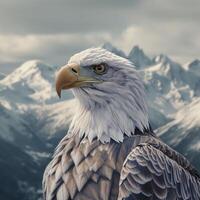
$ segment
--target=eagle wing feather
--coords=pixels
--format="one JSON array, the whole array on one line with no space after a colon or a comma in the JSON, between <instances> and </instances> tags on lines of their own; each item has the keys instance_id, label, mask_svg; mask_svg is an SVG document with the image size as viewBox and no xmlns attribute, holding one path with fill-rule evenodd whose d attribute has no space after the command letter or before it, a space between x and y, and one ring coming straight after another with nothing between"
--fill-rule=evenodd
<instances>
[{"instance_id":1,"label":"eagle wing feather","mask_svg":"<svg viewBox=\"0 0 200 200\"><path fill-rule=\"evenodd\" d=\"M134 148L129 154L123 165L120 178L119 196L118 199L132 199L143 200L147 199L152 200L194 200L200 199L200 180L195 170L184 157L179 154L168 147L159 143L151 144L147 143L143 143Z\"/></svg>"}]
</instances>

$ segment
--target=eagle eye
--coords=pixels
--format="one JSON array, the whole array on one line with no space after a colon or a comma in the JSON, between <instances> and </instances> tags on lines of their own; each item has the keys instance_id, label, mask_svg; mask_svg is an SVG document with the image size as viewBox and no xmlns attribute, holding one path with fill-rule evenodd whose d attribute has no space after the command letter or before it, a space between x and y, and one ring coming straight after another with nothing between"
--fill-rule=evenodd
<instances>
[{"instance_id":1,"label":"eagle eye","mask_svg":"<svg viewBox=\"0 0 200 200\"><path fill-rule=\"evenodd\" d=\"M94 72L99 75L105 74L107 71L108 66L106 64L102 63L103 64L93 65L92 67Z\"/></svg>"}]
</instances>

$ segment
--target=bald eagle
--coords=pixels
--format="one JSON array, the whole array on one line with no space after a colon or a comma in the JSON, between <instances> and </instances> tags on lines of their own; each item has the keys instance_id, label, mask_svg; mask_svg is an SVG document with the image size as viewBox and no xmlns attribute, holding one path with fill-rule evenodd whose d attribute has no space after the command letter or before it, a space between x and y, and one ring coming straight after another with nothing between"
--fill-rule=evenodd
<instances>
[{"instance_id":1,"label":"bald eagle","mask_svg":"<svg viewBox=\"0 0 200 200\"><path fill-rule=\"evenodd\" d=\"M59 96L61 96L61 91L65 89L71 89L74 95L73 114L72 120L67 134L58 145L53 156L52 160L48 165L44 173L43 184L44 200L113 200L117 199L150 200L196 200L200 199L200 176L198 172L190 163L187 159L164 143L155 135L150 126L144 86L140 77L131 62L124 58L118 56L102 48L92 48L81 52L72 56L67 65L61 68L57 74L56 85L56 89Z\"/></svg>"}]
</instances>

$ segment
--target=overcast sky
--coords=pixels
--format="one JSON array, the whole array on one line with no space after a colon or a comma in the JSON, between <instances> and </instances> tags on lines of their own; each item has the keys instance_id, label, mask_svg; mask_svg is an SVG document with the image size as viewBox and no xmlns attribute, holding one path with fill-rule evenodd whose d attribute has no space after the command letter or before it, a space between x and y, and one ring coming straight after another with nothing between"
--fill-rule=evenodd
<instances>
[{"instance_id":1,"label":"overcast sky","mask_svg":"<svg viewBox=\"0 0 200 200\"><path fill-rule=\"evenodd\" d=\"M153 56L157 54L163 53L168 55L182 63L189 61L195 58L200 58L200 0L104 0L0 0L0 71L7 73L24 61L31 59L40 59L50 64L55 65L64 64L71 55L76 52L92 46L97 46L109 41L110 42L128 53L134 45L139 45L148 55Z\"/></svg>"}]
</instances>

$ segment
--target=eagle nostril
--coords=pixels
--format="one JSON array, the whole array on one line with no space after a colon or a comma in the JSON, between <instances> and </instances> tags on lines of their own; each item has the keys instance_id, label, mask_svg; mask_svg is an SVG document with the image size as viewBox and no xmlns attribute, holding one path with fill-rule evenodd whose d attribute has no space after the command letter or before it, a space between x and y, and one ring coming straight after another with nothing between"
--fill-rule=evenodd
<instances>
[{"instance_id":1,"label":"eagle nostril","mask_svg":"<svg viewBox=\"0 0 200 200\"><path fill-rule=\"evenodd\" d=\"M75 73L78 73L77 70L76 70L73 68L70 69Z\"/></svg>"}]
</instances>

